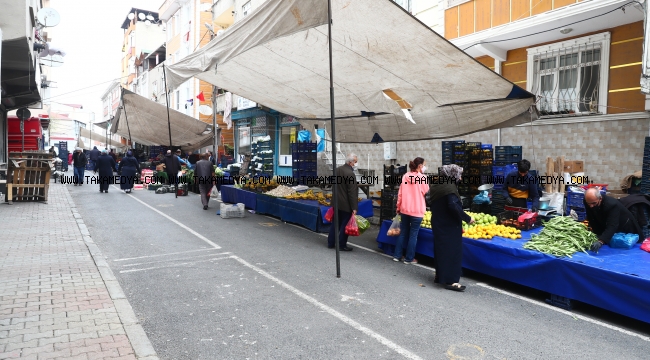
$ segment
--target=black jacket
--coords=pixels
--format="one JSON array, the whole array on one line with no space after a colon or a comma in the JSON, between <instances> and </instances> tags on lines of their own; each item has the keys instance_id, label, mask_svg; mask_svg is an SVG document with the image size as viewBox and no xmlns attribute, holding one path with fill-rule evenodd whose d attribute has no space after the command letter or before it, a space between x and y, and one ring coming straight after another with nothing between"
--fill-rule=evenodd
<instances>
[{"instance_id":1,"label":"black jacket","mask_svg":"<svg viewBox=\"0 0 650 360\"><path fill-rule=\"evenodd\" d=\"M337 189L338 209L342 211L349 212L356 211L358 208L358 187L356 181L356 176L351 166L347 164L344 164L336 169L336 174L335 185Z\"/></svg>"},{"instance_id":2,"label":"black jacket","mask_svg":"<svg viewBox=\"0 0 650 360\"><path fill-rule=\"evenodd\" d=\"M644 211L644 207L650 214L650 195L636 194L621 198L619 201L630 211L637 221L641 228L650 226L650 225Z\"/></svg>"},{"instance_id":3,"label":"black jacket","mask_svg":"<svg viewBox=\"0 0 650 360\"><path fill-rule=\"evenodd\" d=\"M168 154L170 155L165 155L163 162L165 166L165 172L169 175L176 176L181 167L178 158L175 154Z\"/></svg>"},{"instance_id":4,"label":"black jacket","mask_svg":"<svg viewBox=\"0 0 650 360\"><path fill-rule=\"evenodd\" d=\"M99 157L101 153L96 147L94 149L89 152L89 157L91 161L96 161Z\"/></svg>"},{"instance_id":5,"label":"black jacket","mask_svg":"<svg viewBox=\"0 0 650 360\"><path fill-rule=\"evenodd\" d=\"M639 234L640 238L644 237L636 220L629 210L618 200L602 194L602 202L598 209L587 206L586 201L583 201L586 211L588 221L590 226L601 241L608 244L615 233Z\"/></svg>"},{"instance_id":6,"label":"black jacket","mask_svg":"<svg viewBox=\"0 0 650 360\"><path fill-rule=\"evenodd\" d=\"M76 150L73 154L73 166L76 167L85 167L88 163L86 155L82 152L78 152Z\"/></svg>"},{"instance_id":7,"label":"black jacket","mask_svg":"<svg viewBox=\"0 0 650 360\"><path fill-rule=\"evenodd\" d=\"M106 154L107 155L101 155L95 163L94 170L95 172L99 172L99 177L113 177L113 171L117 172L116 164L114 160L110 156Z\"/></svg>"},{"instance_id":8,"label":"black jacket","mask_svg":"<svg viewBox=\"0 0 650 360\"><path fill-rule=\"evenodd\" d=\"M197 179L197 184L212 184L212 177L214 176L214 172L212 163L208 160L199 160L195 165L194 175Z\"/></svg>"}]
</instances>

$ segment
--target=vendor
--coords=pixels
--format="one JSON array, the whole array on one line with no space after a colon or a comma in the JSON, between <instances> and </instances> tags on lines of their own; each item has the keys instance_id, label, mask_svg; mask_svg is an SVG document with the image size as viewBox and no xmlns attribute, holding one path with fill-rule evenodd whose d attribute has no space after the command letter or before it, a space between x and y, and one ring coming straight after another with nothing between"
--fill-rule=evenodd
<instances>
[{"instance_id":1,"label":"vendor","mask_svg":"<svg viewBox=\"0 0 650 360\"><path fill-rule=\"evenodd\" d=\"M508 205L520 208L528 208L527 203L529 199L532 201L532 210L537 211L539 204L539 193L536 179L531 175L529 173L531 165L528 160L523 159L517 163L518 169L506 175L505 184L504 196Z\"/></svg>"},{"instance_id":2,"label":"vendor","mask_svg":"<svg viewBox=\"0 0 650 360\"><path fill-rule=\"evenodd\" d=\"M602 194L598 188L590 188L585 192L584 203L588 222L594 233L598 236L598 240L593 242L590 249L596 253L604 243L608 245L614 233L639 234L639 239L644 238L641 229L631 212L618 200Z\"/></svg>"}]
</instances>

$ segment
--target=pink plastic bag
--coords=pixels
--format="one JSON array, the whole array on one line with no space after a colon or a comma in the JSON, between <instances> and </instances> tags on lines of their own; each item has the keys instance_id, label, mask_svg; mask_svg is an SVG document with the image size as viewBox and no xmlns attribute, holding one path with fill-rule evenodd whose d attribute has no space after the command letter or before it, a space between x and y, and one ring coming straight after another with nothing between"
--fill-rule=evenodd
<instances>
[{"instance_id":1,"label":"pink plastic bag","mask_svg":"<svg viewBox=\"0 0 650 360\"><path fill-rule=\"evenodd\" d=\"M650 237L644 240L641 246L641 249L647 252L650 252Z\"/></svg>"},{"instance_id":2,"label":"pink plastic bag","mask_svg":"<svg viewBox=\"0 0 650 360\"><path fill-rule=\"evenodd\" d=\"M334 212L334 211L333 207L330 207L327 211L325 215L325 220L331 223L332 223Z\"/></svg>"}]
</instances>

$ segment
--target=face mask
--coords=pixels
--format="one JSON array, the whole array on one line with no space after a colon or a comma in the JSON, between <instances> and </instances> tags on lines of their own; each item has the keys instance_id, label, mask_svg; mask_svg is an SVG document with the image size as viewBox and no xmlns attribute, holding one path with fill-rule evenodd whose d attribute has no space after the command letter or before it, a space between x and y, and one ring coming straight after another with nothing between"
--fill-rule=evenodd
<instances>
[{"instance_id":1,"label":"face mask","mask_svg":"<svg viewBox=\"0 0 650 360\"><path fill-rule=\"evenodd\" d=\"M421 169L422 173L425 173L427 168L426 166L422 166L422 171Z\"/></svg>"},{"instance_id":2,"label":"face mask","mask_svg":"<svg viewBox=\"0 0 650 360\"><path fill-rule=\"evenodd\" d=\"M353 167L353 171L354 169L356 171L358 168L357 164L356 163Z\"/></svg>"}]
</instances>

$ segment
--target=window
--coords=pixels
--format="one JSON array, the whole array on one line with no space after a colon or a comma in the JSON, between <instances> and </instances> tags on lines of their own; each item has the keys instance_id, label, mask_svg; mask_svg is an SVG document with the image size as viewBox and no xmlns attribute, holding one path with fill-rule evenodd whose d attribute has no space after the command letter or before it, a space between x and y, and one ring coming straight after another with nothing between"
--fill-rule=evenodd
<instances>
[{"instance_id":1,"label":"window","mask_svg":"<svg viewBox=\"0 0 650 360\"><path fill-rule=\"evenodd\" d=\"M174 36L179 34L181 29L180 18L180 14L177 12L173 17L174 32Z\"/></svg>"},{"instance_id":2,"label":"window","mask_svg":"<svg viewBox=\"0 0 650 360\"><path fill-rule=\"evenodd\" d=\"M243 5L242 8L242 16L246 16L250 13L251 9L251 1L249 1Z\"/></svg>"},{"instance_id":3,"label":"window","mask_svg":"<svg viewBox=\"0 0 650 360\"><path fill-rule=\"evenodd\" d=\"M527 89L540 97L537 105L541 115L546 116L568 114L607 114L607 98L610 36L608 32L554 44L528 49L528 66Z\"/></svg>"},{"instance_id":4,"label":"window","mask_svg":"<svg viewBox=\"0 0 650 360\"><path fill-rule=\"evenodd\" d=\"M411 6L412 0L392 0L396 3L409 12L411 11Z\"/></svg>"},{"instance_id":5,"label":"window","mask_svg":"<svg viewBox=\"0 0 650 360\"><path fill-rule=\"evenodd\" d=\"M176 107L175 105L176 110L180 110L180 91L177 90L174 95L175 95L175 99Z\"/></svg>"}]
</instances>

